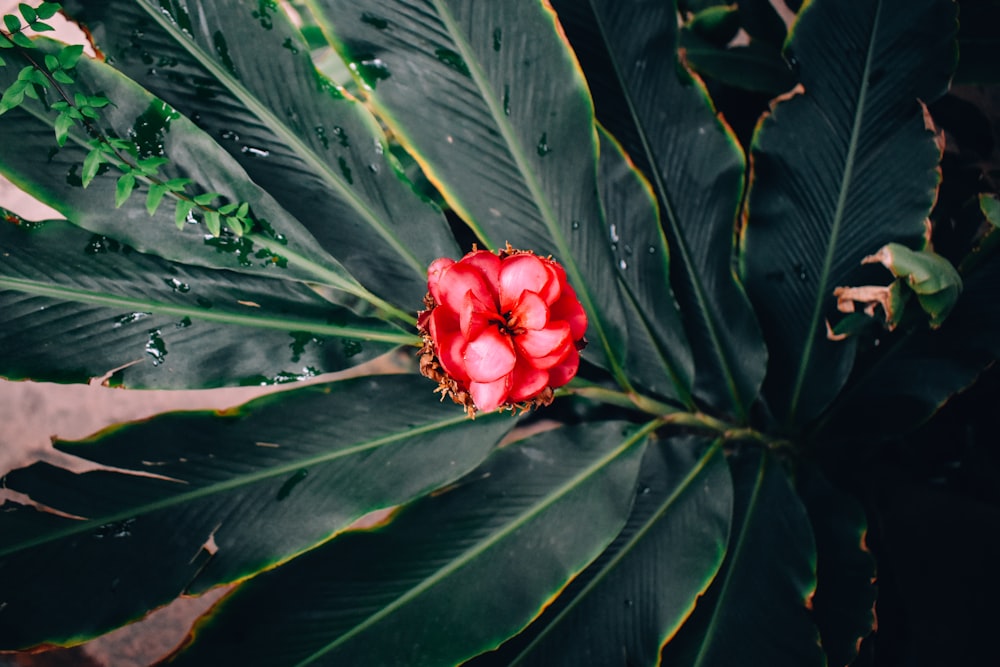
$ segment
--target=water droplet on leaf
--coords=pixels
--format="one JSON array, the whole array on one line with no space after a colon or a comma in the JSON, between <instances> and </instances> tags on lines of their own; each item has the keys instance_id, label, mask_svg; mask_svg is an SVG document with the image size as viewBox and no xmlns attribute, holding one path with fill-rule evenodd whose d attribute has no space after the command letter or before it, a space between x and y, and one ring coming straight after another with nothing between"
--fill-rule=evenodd
<instances>
[{"instance_id":1,"label":"water droplet on leaf","mask_svg":"<svg viewBox=\"0 0 1000 667\"><path fill-rule=\"evenodd\" d=\"M543 133L540 138L537 145L537 152L540 157L543 157L549 154L552 150L548 144L547 137L547 133Z\"/></svg>"}]
</instances>

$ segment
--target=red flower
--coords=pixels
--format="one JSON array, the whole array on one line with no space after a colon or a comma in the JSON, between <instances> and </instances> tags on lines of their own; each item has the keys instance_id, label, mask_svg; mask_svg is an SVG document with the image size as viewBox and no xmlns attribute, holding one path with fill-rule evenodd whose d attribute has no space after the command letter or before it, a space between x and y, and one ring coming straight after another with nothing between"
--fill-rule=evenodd
<instances>
[{"instance_id":1,"label":"red flower","mask_svg":"<svg viewBox=\"0 0 1000 667\"><path fill-rule=\"evenodd\" d=\"M498 408L523 409L551 403L554 389L565 384L576 375L588 320L561 266L551 259L539 257L530 252L515 250L509 246L495 253L475 249L456 262L446 257L433 261L428 270L427 309L419 313L418 324L424 343L420 365L422 374L439 382L439 390L466 408L471 417L478 410L489 412Z\"/></svg>"}]
</instances>

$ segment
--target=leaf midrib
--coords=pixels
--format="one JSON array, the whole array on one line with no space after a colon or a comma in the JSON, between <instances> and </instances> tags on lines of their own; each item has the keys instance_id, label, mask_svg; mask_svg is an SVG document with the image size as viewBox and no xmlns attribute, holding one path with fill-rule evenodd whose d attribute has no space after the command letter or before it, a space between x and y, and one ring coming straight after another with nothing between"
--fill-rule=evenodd
<instances>
[{"instance_id":1,"label":"leaf midrib","mask_svg":"<svg viewBox=\"0 0 1000 667\"><path fill-rule=\"evenodd\" d=\"M352 629L296 664L296 667L303 667L310 664L362 632L372 627L385 618L478 557L499 542L527 524L587 480L637 444L645 440L646 436L660 425L660 421L656 420L648 423L617 447L559 486L545 497L544 502L532 505L519 516L457 557L399 597L359 623Z\"/></svg>"},{"instance_id":2,"label":"leaf midrib","mask_svg":"<svg viewBox=\"0 0 1000 667\"><path fill-rule=\"evenodd\" d=\"M847 203L847 196L852 184L853 174L860 137L861 127L865 114L865 107L876 37L879 25L882 6L881 0L877 0L868 43L865 61L855 106L855 111L851 133L827 247L815 294L813 309L806 331L804 344L791 394L786 422L790 424L794 423L805 386L824 306L827 301L828 284Z\"/></svg>"},{"instance_id":3,"label":"leaf midrib","mask_svg":"<svg viewBox=\"0 0 1000 667\"><path fill-rule=\"evenodd\" d=\"M660 506L622 546L618 553L606 563L604 567L521 653L510 665L516 665L529 656L533 649L558 626L561 621L586 600L587 596L600 584L607 579L640 542L653 528L658 521L672 508L682 495L689 491L692 485L707 467L709 462L721 449L723 439L717 439L667 498L662 502Z\"/></svg>"},{"instance_id":4,"label":"leaf midrib","mask_svg":"<svg viewBox=\"0 0 1000 667\"><path fill-rule=\"evenodd\" d=\"M96 527L145 515L250 485L262 481L294 473L303 468L329 463L338 459L392 444L402 440L466 423L468 418L464 415L445 419L359 443L350 447L305 458L256 472L238 476L229 480L133 507L126 510L81 522L36 538L0 548L0 558L91 530ZM180 479L176 481L181 484L188 484ZM484 415L488 420L492 415Z\"/></svg>"},{"instance_id":5,"label":"leaf midrib","mask_svg":"<svg viewBox=\"0 0 1000 667\"><path fill-rule=\"evenodd\" d=\"M310 333L400 344L414 344L417 339L412 335L401 332L383 331L358 327L338 326L315 320L279 317L269 317L166 303L150 299L146 300L16 278L0 276L0 289L11 289L23 293L134 312L146 312L195 319L203 321L285 331L306 330Z\"/></svg>"},{"instance_id":6,"label":"leaf midrib","mask_svg":"<svg viewBox=\"0 0 1000 667\"><path fill-rule=\"evenodd\" d=\"M422 279L425 274L425 267L382 222L372 209L349 187L343 183L331 166L321 159L305 142L266 107L258 102L256 97L222 67L209 58L205 57L201 47L186 37L172 21L168 20L162 11L157 11L149 4L152 0L138 3L144 12L167 33L173 36L176 43L185 50L254 115L289 146L294 149L296 155L302 159L351 205L361 216Z\"/></svg>"}]
</instances>

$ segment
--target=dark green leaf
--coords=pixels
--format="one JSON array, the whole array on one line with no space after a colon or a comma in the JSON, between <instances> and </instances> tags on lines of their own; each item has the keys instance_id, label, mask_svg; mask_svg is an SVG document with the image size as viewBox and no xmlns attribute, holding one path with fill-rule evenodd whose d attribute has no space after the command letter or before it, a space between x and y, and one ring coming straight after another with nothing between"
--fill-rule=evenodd
<instances>
[{"instance_id":1,"label":"dark green leaf","mask_svg":"<svg viewBox=\"0 0 1000 667\"><path fill-rule=\"evenodd\" d=\"M740 89L776 95L789 91L796 83L795 77L778 48L767 43L753 42L744 46L718 47L687 33L682 33L681 44L685 50L687 61L699 74Z\"/></svg>"},{"instance_id":2,"label":"dark green leaf","mask_svg":"<svg viewBox=\"0 0 1000 667\"><path fill-rule=\"evenodd\" d=\"M850 665L857 655L860 641L875 630L876 561L866 545L867 525L864 509L857 500L832 485L815 466L802 466L797 472L796 487L808 513L817 545L817 588L812 600L813 616L819 629L821 641L830 665Z\"/></svg>"},{"instance_id":3,"label":"dark green leaf","mask_svg":"<svg viewBox=\"0 0 1000 667\"><path fill-rule=\"evenodd\" d=\"M45 66L50 72L56 70L60 68L60 61L55 55L49 54L44 54L44 60Z\"/></svg>"},{"instance_id":4,"label":"dark green leaf","mask_svg":"<svg viewBox=\"0 0 1000 667\"><path fill-rule=\"evenodd\" d=\"M15 33L19 31L21 27L20 19L16 15L10 14L4 14L3 19L4 23L7 29L11 33Z\"/></svg>"},{"instance_id":5,"label":"dark green leaf","mask_svg":"<svg viewBox=\"0 0 1000 667\"><path fill-rule=\"evenodd\" d=\"M743 28L753 40L760 40L778 48L782 47L787 35L786 25L774 7L770 0L740 0L738 4L739 18Z\"/></svg>"},{"instance_id":6,"label":"dark green leaf","mask_svg":"<svg viewBox=\"0 0 1000 667\"><path fill-rule=\"evenodd\" d=\"M649 184L628 160L615 140L601 128L599 174L600 194L609 224L609 231L623 297L630 339L624 362L629 376L646 389L690 406L693 365L690 348L669 282L669 251L660 223L656 199Z\"/></svg>"},{"instance_id":7,"label":"dark green leaf","mask_svg":"<svg viewBox=\"0 0 1000 667\"><path fill-rule=\"evenodd\" d=\"M742 268L772 354L765 391L773 412L792 429L814 418L841 389L853 362L854 344L827 340L825 320L835 312L834 287L867 283L859 269L861 259L891 241L913 246L922 246L925 221L937 194L939 150L933 133L926 127L919 100L931 102L944 92L954 63L954 3L949 0L814 1L801 13L789 46L790 56L797 60L804 89L776 105L760 125L753 141L753 170L744 232Z\"/></svg>"},{"instance_id":8,"label":"dark green leaf","mask_svg":"<svg viewBox=\"0 0 1000 667\"><path fill-rule=\"evenodd\" d=\"M414 337L374 320L358 318L328 302L305 284L183 265L138 252L111 239L92 234L61 221L15 225L0 220L0 332L0 376L82 382L120 368L114 379L129 387L173 388L275 383L345 368L371 359L398 344L414 341ZM252 245L229 238L219 251L242 253ZM270 261L248 251L246 261ZM18 218L1 209L2 217Z\"/></svg>"},{"instance_id":9,"label":"dark green leaf","mask_svg":"<svg viewBox=\"0 0 1000 667\"><path fill-rule=\"evenodd\" d=\"M84 227L142 250L188 264L225 268L252 273L264 272L292 280L305 280L345 290L388 311L389 307L360 286L317 242L315 238L248 177L229 155L186 119L103 63L81 58L76 70L82 95L94 88L116 99L102 111L102 123L119 136L136 136L141 152L139 163L146 171L155 170L160 178L187 177L197 184L197 190L223 193L231 201L248 201L258 218L269 225L246 237L252 243L240 247L240 252L220 253L218 243L206 241L205 229L191 225L179 234L171 212L158 211L151 221L140 197L131 197L113 217L106 214L114 201L116 179L109 175L95 177L98 158L90 154L87 173L81 174L80 163L88 158L87 136L71 129L66 146L51 156L53 117L36 105L30 110L14 110L3 117L4 131L18 134L18 143L0 143L0 170L18 182L21 187ZM281 262L246 261L244 253L283 258ZM137 151L136 147L114 139L108 142L122 152ZM62 48L47 40L38 41L47 52ZM352 298L351 306L370 312L363 302ZM86 190L81 187L85 175L93 180ZM0 69L0 85L5 84L6 69ZM394 311L395 316L405 320L411 316ZM53 173L67 174L65 178L51 179Z\"/></svg>"},{"instance_id":10,"label":"dark green leaf","mask_svg":"<svg viewBox=\"0 0 1000 667\"><path fill-rule=\"evenodd\" d=\"M31 24L31 29L36 32L51 32L56 31L54 27L48 24L44 23L40 21L36 21L35 23Z\"/></svg>"},{"instance_id":11,"label":"dark green leaf","mask_svg":"<svg viewBox=\"0 0 1000 667\"><path fill-rule=\"evenodd\" d=\"M26 82L19 80L9 84L5 91L0 99L0 115L16 107L22 103L25 91L29 84Z\"/></svg>"},{"instance_id":12,"label":"dark green leaf","mask_svg":"<svg viewBox=\"0 0 1000 667\"><path fill-rule=\"evenodd\" d=\"M633 509L625 528L599 559L571 583L534 624L495 653L469 665L616 665L627 655L629 664L655 665L663 643L676 632L716 574L725 554L732 513L732 481L720 445L695 437L672 438L648 449L640 476Z\"/></svg>"},{"instance_id":13,"label":"dark green leaf","mask_svg":"<svg viewBox=\"0 0 1000 667\"><path fill-rule=\"evenodd\" d=\"M183 3L162 3L158 0L116 0L98 3L74 1L65 3L68 12L85 22L98 44L114 61L117 68L193 119L239 161L250 177L305 227L319 251L332 255L370 290L408 311L418 308L426 291L426 268L436 257L459 255L441 212L414 194L385 150L387 141L375 119L360 102L346 97L330 82L317 75L300 33L277 8L266 12L267 20L252 16L257 4L228 0L197 4L197 15ZM152 69L146 61L152 54L170 64ZM138 25L142 27L142 40L131 38ZM230 201L248 201L247 197L229 197Z\"/></svg>"},{"instance_id":14,"label":"dark green leaf","mask_svg":"<svg viewBox=\"0 0 1000 667\"><path fill-rule=\"evenodd\" d=\"M397 665L410 667L452 665L493 646L524 627L565 583L599 554L626 522L646 434L620 422L553 430L498 451L485 464L452 487L408 506L386 527L375 532L347 534L277 570L260 575L234 592L199 632L198 642L176 662L199 665L234 661L239 664Z\"/></svg>"},{"instance_id":15,"label":"dark green leaf","mask_svg":"<svg viewBox=\"0 0 1000 667\"><path fill-rule=\"evenodd\" d=\"M549 8L530 0L483 4L469 0L440 0L429 4L415 0L380 5L377 15L394 29L378 30L350 0L322 0L313 3L319 23L338 40L337 48L364 81L367 69L378 63L378 82L368 76L365 93L403 142L415 150L443 196L488 247L502 247L505 242L545 255L552 254L564 267L590 318L590 352L625 385L628 381L620 368L626 341L607 225L598 200L596 173L597 149L592 106L585 83ZM448 105L428 104L426 100L449 100Z\"/></svg>"},{"instance_id":16,"label":"dark green leaf","mask_svg":"<svg viewBox=\"0 0 1000 667\"><path fill-rule=\"evenodd\" d=\"M726 5L714 5L698 12L685 24L685 29L689 30L699 37L719 47L724 47L735 37L740 28L740 15L739 10L736 6Z\"/></svg>"},{"instance_id":17,"label":"dark green leaf","mask_svg":"<svg viewBox=\"0 0 1000 667\"><path fill-rule=\"evenodd\" d=\"M360 377L260 399L228 417L195 413L168 415L118 431L98 440L58 446L65 455L83 457L97 464L91 473L75 474L40 463L8 474L5 486L29 495L33 500L86 519L47 516L55 521L25 523L23 513L35 513L35 508L20 506L0 514L4 540L0 550L0 592L6 604L0 640L3 649L31 646L39 642L82 638L110 629L184 593L196 594L285 561L331 537L368 511L398 504L455 480L478 464L515 421L497 413L472 421L452 405L441 404L424 377L410 375ZM107 595L108 590L128 591L128 595ZM628 508L621 508L604 510L612 516ZM617 473L628 486L627 470ZM70 568L56 566L69 558Z\"/></svg>"},{"instance_id":18,"label":"dark green leaf","mask_svg":"<svg viewBox=\"0 0 1000 667\"><path fill-rule=\"evenodd\" d=\"M59 11L60 7L59 3L46 1L41 3L35 10L39 18L44 19L48 19L55 15Z\"/></svg>"},{"instance_id":19,"label":"dark green leaf","mask_svg":"<svg viewBox=\"0 0 1000 667\"><path fill-rule=\"evenodd\" d=\"M34 8L24 3L19 3L18 8L25 21L29 24L33 23L39 18Z\"/></svg>"},{"instance_id":20,"label":"dark green leaf","mask_svg":"<svg viewBox=\"0 0 1000 667\"><path fill-rule=\"evenodd\" d=\"M824 667L826 663L808 606L815 590L816 549L807 514L779 462L766 450L748 450L731 460L735 490L735 510L728 552L721 570L705 595L701 597L691 617L664 649L660 664L682 667L728 667L749 662L772 667Z\"/></svg>"},{"instance_id":21,"label":"dark green leaf","mask_svg":"<svg viewBox=\"0 0 1000 667\"><path fill-rule=\"evenodd\" d=\"M69 75L65 72L61 70L56 70L52 72L52 78L56 81L60 83L69 85L75 83L75 80ZM85 108L81 111L85 112Z\"/></svg>"},{"instance_id":22,"label":"dark green leaf","mask_svg":"<svg viewBox=\"0 0 1000 667\"><path fill-rule=\"evenodd\" d=\"M593 86L599 86L598 105L606 99L610 106L597 111L602 123L617 137L651 182L659 200L672 256L673 288L685 318L685 325L695 358L695 395L720 410L743 418L756 398L764 372L766 354L754 316L732 268L734 220L742 193L743 155L733 135L715 114L703 87L683 70L676 59L677 20L674 2L654 7L645 2L592 0L593 13L576 3L556 3L559 9L566 7L574 21L566 28Z\"/></svg>"}]
</instances>

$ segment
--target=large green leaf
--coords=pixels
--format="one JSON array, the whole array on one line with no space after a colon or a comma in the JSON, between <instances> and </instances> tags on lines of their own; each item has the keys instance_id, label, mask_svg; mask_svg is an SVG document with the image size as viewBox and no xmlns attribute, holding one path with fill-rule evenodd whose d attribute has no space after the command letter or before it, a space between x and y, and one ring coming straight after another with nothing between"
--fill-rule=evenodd
<instances>
[{"instance_id":1,"label":"large green leaf","mask_svg":"<svg viewBox=\"0 0 1000 667\"><path fill-rule=\"evenodd\" d=\"M595 93L599 119L620 141L652 183L659 202L671 251L673 288L680 305L695 361L695 395L716 409L743 419L757 395L764 372L766 353L754 315L733 270L734 224L742 190L744 167L743 154L731 132L716 115L702 84L681 66L677 57L677 17L675 3L593 0L590 4L557 2L557 8L566 15L568 33Z\"/></svg>"},{"instance_id":2,"label":"large green leaf","mask_svg":"<svg viewBox=\"0 0 1000 667\"><path fill-rule=\"evenodd\" d=\"M854 344L827 340L824 320L835 312L832 291L836 286L866 284L865 273L859 269L860 260L892 241L920 247L937 186L939 150L921 112L920 100L930 103L945 91L955 58L954 34L955 4L949 0L816 0L803 8L790 40L787 56L797 61L803 89L777 104L759 125L753 141L751 182L743 240L743 269L748 288L764 328L771 356L765 391L772 411L792 428L815 417L839 391L852 365Z\"/></svg>"},{"instance_id":3,"label":"large green leaf","mask_svg":"<svg viewBox=\"0 0 1000 667\"><path fill-rule=\"evenodd\" d=\"M602 215L597 188L597 142L592 103L587 88L549 7L532 0L484 3L470 0L401 1L375 0L362 9L348 0L308 0L307 4L361 77L378 71L377 81L368 75L367 91L374 106L404 144L412 150L448 202L489 246L513 245L556 257L564 266L590 318L591 355L601 355L622 385L629 381L621 371L626 339L607 223Z\"/></svg>"},{"instance_id":4,"label":"large green leaf","mask_svg":"<svg viewBox=\"0 0 1000 667\"><path fill-rule=\"evenodd\" d=\"M725 555L732 513L732 482L720 443L694 436L673 437L648 448L640 476L635 503L625 528L599 559L570 584L535 623L496 652L469 664L474 665L656 665L661 647L693 610L696 600L711 583Z\"/></svg>"},{"instance_id":5,"label":"large green leaf","mask_svg":"<svg viewBox=\"0 0 1000 667\"><path fill-rule=\"evenodd\" d=\"M585 567L614 538L628 516L648 428L638 430L621 421L549 431L496 452L486 463L454 486L405 508L387 527L371 532L349 533L279 569L261 575L238 588L204 626L196 630L194 645L179 657L178 664L309 665L404 665L408 667L450 665L493 647L522 628L571 577Z\"/></svg>"},{"instance_id":6,"label":"large green leaf","mask_svg":"<svg viewBox=\"0 0 1000 667\"><path fill-rule=\"evenodd\" d=\"M694 371L690 348L669 282L669 250L660 225L657 204L649 184L628 160L615 140L601 128L600 143L599 181L601 198L608 220L614 220L610 227L629 336L629 342L624 361L628 375L646 389L691 405L691 381Z\"/></svg>"},{"instance_id":7,"label":"large green leaf","mask_svg":"<svg viewBox=\"0 0 1000 667\"><path fill-rule=\"evenodd\" d=\"M819 635L807 607L816 588L816 549L806 510L796 495L780 462L766 450L746 450L731 460L735 491L735 508L728 552L721 570L687 622L666 646L661 657L661 665L708 667L751 663L775 667L804 667L826 665L825 658L819 644Z\"/></svg>"},{"instance_id":8,"label":"large green leaf","mask_svg":"<svg viewBox=\"0 0 1000 667\"><path fill-rule=\"evenodd\" d=\"M101 170L87 188L82 187L81 166L89 151L87 132L73 128L64 147L56 148L53 131L56 115L39 102L26 101L24 106L0 115L0 130L19 139L0 143L0 170L20 187L80 226L127 244L135 249L185 263L296 280L311 280L364 296L366 292L299 222L289 215L269 194L254 184L231 156L196 126L114 69L98 61L80 59L75 71L77 92L98 93L115 98L115 104L104 107L100 125L102 130L118 137L135 136L143 154L153 157L169 155L171 162L162 168L164 178L187 177L195 182L191 193L218 192L233 202L246 201L255 217L268 223L268 227L244 236L241 242L230 235L211 237L201 222L176 229L174 207L164 202L151 217L147 211L146 186L140 183L131 198L115 210L116 170ZM0 67L0 86L10 81L16 67ZM44 39L38 46L45 52L57 51L59 45Z\"/></svg>"},{"instance_id":9,"label":"large green leaf","mask_svg":"<svg viewBox=\"0 0 1000 667\"><path fill-rule=\"evenodd\" d=\"M373 116L357 101L349 98L315 71L303 38L274 2L146 0L116 0L101 3L71 1L64 4L71 15L85 23L100 48L114 61L113 65L193 120L236 158L251 177L308 228L317 241L368 288L397 305L416 310L426 289L426 267L434 258L457 253L441 212L413 194L387 149L386 139Z\"/></svg>"},{"instance_id":10,"label":"large green leaf","mask_svg":"<svg viewBox=\"0 0 1000 667\"><path fill-rule=\"evenodd\" d=\"M365 361L387 350L392 343L407 342L409 336L378 321L359 318L346 309L335 306L304 284L179 264L150 255L58 220L40 224L21 221L20 226L0 221L0 350L0 374L9 377L83 382L124 366L118 377L125 386L166 388L284 381L336 370Z\"/></svg>"},{"instance_id":11,"label":"large green leaf","mask_svg":"<svg viewBox=\"0 0 1000 667\"><path fill-rule=\"evenodd\" d=\"M437 399L422 376L365 376L252 401L236 414L173 414L115 432L95 441L59 445L62 451L98 463L94 471L78 475L40 463L7 474L5 486L75 518L39 513L34 508L16 505L0 514L0 597L5 603L0 645L4 649L28 647L42 642L71 643L108 630L137 617L185 592L198 593L220 583L235 581L282 562L322 542L366 512L403 502L464 475L482 460L515 421L502 415L487 415L473 422Z\"/></svg>"},{"instance_id":12,"label":"large green leaf","mask_svg":"<svg viewBox=\"0 0 1000 667\"><path fill-rule=\"evenodd\" d=\"M893 333L879 333L879 345L859 355L857 367L844 390L813 430L834 441L843 438L854 442L859 435L872 436L898 435L914 428L931 417L953 396L970 387L985 369L1000 357L1000 303L997 298L997 286L1000 282L1000 258L995 256L963 278L964 289L953 311L939 329L931 330L922 324L917 328Z\"/></svg>"},{"instance_id":13,"label":"large green leaf","mask_svg":"<svg viewBox=\"0 0 1000 667\"><path fill-rule=\"evenodd\" d=\"M832 485L817 467L809 464L800 466L797 472L796 488L807 510L815 537L817 550L817 589L812 601L814 617L829 664L833 667L846 667L856 658L861 641L875 630L876 562L866 543L867 525L864 508L858 500Z\"/></svg>"}]
</instances>

